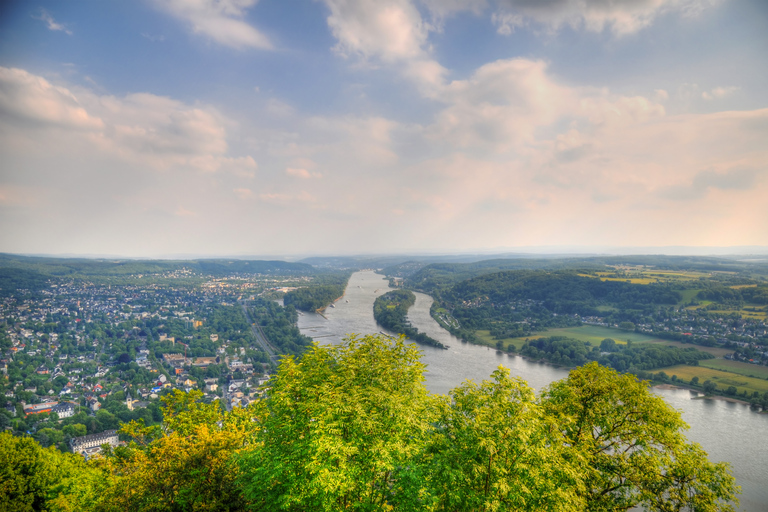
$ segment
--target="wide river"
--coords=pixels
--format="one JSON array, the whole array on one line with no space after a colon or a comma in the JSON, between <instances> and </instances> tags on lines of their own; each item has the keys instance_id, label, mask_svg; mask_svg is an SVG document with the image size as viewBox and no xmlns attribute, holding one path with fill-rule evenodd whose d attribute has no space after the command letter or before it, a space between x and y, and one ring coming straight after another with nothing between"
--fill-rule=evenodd
<instances>
[{"instance_id":1,"label":"wide river","mask_svg":"<svg viewBox=\"0 0 768 512\"><path fill-rule=\"evenodd\" d=\"M694 399L698 394L687 390L654 388L655 392L664 397L670 405L679 410L691 428L687 433L688 438L701 444L713 461L728 461L731 465L738 484L742 487L739 510L747 512L768 512L768 415L759 414L742 404L710 399ZM489 377L490 373L500 365L506 366L538 390L552 382L567 377L567 371L544 364L531 362L517 356L504 355L485 347L463 343L439 326L430 315L431 297L416 292L416 302L409 312L409 319L415 327L450 347L447 351L422 345L423 361L427 364L426 385L431 392L445 394L466 379L472 379L478 382ZM302 333L322 343L337 344L348 334L368 334L382 331L373 318L373 303L376 298L389 290L388 281L371 270L353 273L343 297L325 311L325 317L318 314L302 313L298 323Z\"/></svg>"}]
</instances>

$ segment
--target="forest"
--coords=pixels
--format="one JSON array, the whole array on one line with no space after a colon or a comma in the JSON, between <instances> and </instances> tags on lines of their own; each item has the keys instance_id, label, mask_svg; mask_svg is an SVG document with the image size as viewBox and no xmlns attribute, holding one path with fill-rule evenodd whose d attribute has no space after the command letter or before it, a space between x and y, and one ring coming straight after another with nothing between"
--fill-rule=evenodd
<instances>
[{"instance_id":1,"label":"forest","mask_svg":"<svg viewBox=\"0 0 768 512\"><path fill-rule=\"evenodd\" d=\"M0 433L0 510L27 511L38 510L83 512L220 510L283 511L457 511L504 510L556 512L626 510L636 506L655 512L674 510L732 511L739 491L726 463L711 463L700 446L686 440L681 415L649 390L647 383L590 362L536 394L526 383L501 366L483 383L465 382L445 396L429 394L424 385L424 366L414 345L380 336L351 337L339 346L314 346L300 359L284 358L265 395L246 407L224 412L218 403L201 403L201 393L176 391L164 397L162 425L148 426L135 420L119 430L126 444L90 460L41 446L33 438Z\"/></svg>"},{"instance_id":2,"label":"forest","mask_svg":"<svg viewBox=\"0 0 768 512\"><path fill-rule=\"evenodd\" d=\"M311 286L307 287L303 287L287 292L283 298L284 306L293 306L295 309L310 312L321 310L328 306L334 301L343 295L351 273L345 272L338 273L334 272L321 275L315 278Z\"/></svg>"},{"instance_id":3,"label":"forest","mask_svg":"<svg viewBox=\"0 0 768 512\"><path fill-rule=\"evenodd\" d=\"M297 325L298 315L294 307L290 305L282 307L274 301L257 297L251 303L250 314L260 325L270 343L277 348L278 354L288 354L298 356L304 352L311 345L312 339L301 334Z\"/></svg>"},{"instance_id":4,"label":"forest","mask_svg":"<svg viewBox=\"0 0 768 512\"><path fill-rule=\"evenodd\" d=\"M600 347L593 346L589 343L561 336L551 336L526 341L520 351L521 355L534 359L545 359L555 364L567 366L579 366L593 361L621 372L629 371L648 370L683 364L696 366L700 360L715 358L711 354L689 347L683 348L653 344L616 344L614 340L604 339Z\"/></svg>"}]
</instances>

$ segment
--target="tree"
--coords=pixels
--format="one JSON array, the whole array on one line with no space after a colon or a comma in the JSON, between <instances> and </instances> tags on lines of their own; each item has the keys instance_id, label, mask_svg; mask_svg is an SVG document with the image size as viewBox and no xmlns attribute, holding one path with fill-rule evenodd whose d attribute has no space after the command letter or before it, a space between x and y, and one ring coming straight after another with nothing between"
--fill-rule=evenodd
<instances>
[{"instance_id":1,"label":"tree","mask_svg":"<svg viewBox=\"0 0 768 512\"><path fill-rule=\"evenodd\" d=\"M542 511L569 511L583 509L583 501L577 494L579 477L576 466L570 462L561 434L544 415L544 410L537 402L533 391L522 379L510 377L509 369L501 367L492 374L492 381L483 381L479 386L469 380L452 391L450 404L443 407L428 452L433 459L424 465L427 470L425 480L430 479L436 510L457 511L491 510Z\"/></svg>"},{"instance_id":2,"label":"tree","mask_svg":"<svg viewBox=\"0 0 768 512\"><path fill-rule=\"evenodd\" d=\"M572 371L566 379L553 383L542 397L544 407L562 429L567 444L575 449L579 456L584 484L583 497L588 511L626 510L641 504L655 511L679 510L696 505L696 510L730 509L728 503L734 500L738 491L726 465L712 465L706 458L706 453L697 445L687 443L681 431L687 428L679 413L670 407L662 398L651 393L647 382L637 380L633 375L619 375L614 370L591 363ZM688 495L680 490L681 486L691 491Z\"/></svg>"},{"instance_id":3,"label":"tree","mask_svg":"<svg viewBox=\"0 0 768 512\"><path fill-rule=\"evenodd\" d=\"M298 362L291 357L283 358L260 414L260 443L238 457L246 496L253 501L255 510L299 510L328 511L344 509L361 510L383 510L390 499L396 470L413 466L415 457L421 453L436 412L436 400L428 395L423 383L425 367L415 346L405 343L403 338L393 341L381 336L351 337L343 345L323 346L316 344ZM398 500L407 501L406 496L419 492L416 486L399 485Z\"/></svg>"},{"instance_id":4,"label":"tree","mask_svg":"<svg viewBox=\"0 0 768 512\"><path fill-rule=\"evenodd\" d=\"M255 425L253 421L253 409L237 408L227 415L223 414L218 402L207 404L198 402L202 395L200 391L182 392L177 390L163 397L164 423L160 426L145 427L142 421L134 421L123 427L120 432L134 439L128 448L116 448L114 453L109 453L105 462L111 475L111 483L97 509L106 511L131 510L139 511L238 510L245 508L246 502L236 482L237 470L230 462L232 454L252 442Z\"/></svg>"},{"instance_id":5,"label":"tree","mask_svg":"<svg viewBox=\"0 0 768 512\"><path fill-rule=\"evenodd\" d=\"M91 510L94 496L99 496L99 487L103 481L98 472L87 465L82 457L78 455L60 452L54 448L43 448L30 437L15 437L4 431L0 436L0 512L20 512L44 510L59 511Z\"/></svg>"}]
</instances>

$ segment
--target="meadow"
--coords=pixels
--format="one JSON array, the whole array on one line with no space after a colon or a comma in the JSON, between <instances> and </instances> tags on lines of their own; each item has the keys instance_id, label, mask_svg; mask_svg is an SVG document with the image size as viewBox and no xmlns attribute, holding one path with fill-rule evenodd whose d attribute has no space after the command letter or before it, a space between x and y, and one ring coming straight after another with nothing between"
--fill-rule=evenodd
<instances>
[{"instance_id":1,"label":"meadow","mask_svg":"<svg viewBox=\"0 0 768 512\"><path fill-rule=\"evenodd\" d=\"M675 375L685 383L689 383L693 377L698 377L700 387L706 380L710 380L717 385L719 395L730 386L737 387L737 393L742 393L745 389L749 397L756 391L762 394L768 391L768 380L739 375L730 371L724 371L703 366L693 366L681 365L660 369L670 377Z\"/></svg>"},{"instance_id":2,"label":"meadow","mask_svg":"<svg viewBox=\"0 0 768 512\"><path fill-rule=\"evenodd\" d=\"M700 366L728 372L735 373L740 375L762 379L768 379L768 367L743 362L724 359L714 359L710 360L699 361Z\"/></svg>"}]
</instances>

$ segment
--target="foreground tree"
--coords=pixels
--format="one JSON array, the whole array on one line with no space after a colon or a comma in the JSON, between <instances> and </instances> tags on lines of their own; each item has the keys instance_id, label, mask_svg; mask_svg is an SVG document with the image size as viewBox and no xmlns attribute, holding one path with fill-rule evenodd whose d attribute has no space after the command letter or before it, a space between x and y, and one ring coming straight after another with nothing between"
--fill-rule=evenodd
<instances>
[{"instance_id":1,"label":"foreground tree","mask_svg":"<svg viewBox=\"0 0 768 512\"><path fill-rule=\"evenodd\" d=\"M688 428L677 411L671 408L662 398L651 393L647 382L639 381L632 375L619 375L612 369L592 363L571 371L567 379L553 383L543 395L542 402L547 413L561 428L566 444L574 449L580 461L582 477L585 485L580 492L586 503L585 511L624 511L640 504L653 511L691 510L702 511L733 510L728 502L735 501L738 490L726 464L711 464L699 445L687 443L681 431Z\"/></svg>"},{"instance_id":2,"label":"foreground tree","mask_svg":"<svg viewBox=\"0 0 768 512\"><path fill-rule=\"evenodd\" d=\"M134 440L127 448L118 448L103 461L112 483L96 508L101 511L228 511L243 510L247 503L240 488L236 483L237 469L231 462L232 455L252 442L255 428L253 408L237 408L227 414L223 413L218 402L209 404L201 403L202 391L184 393L178 390L163 398L163 426L145 427L142 422L131 422L120 431Z\"/></svg>"},{"instance_id":3,"label":"foreground tree","mask_svg":"<svg viewBox=\"0 0 768 512\"><path fill-rule=\"evenodd\" d=\"M393 342L382 336L349 337L343 345L333 346L316 345L298 362L291 357L283 359L277 376L271 380L268 398L263 402L260 438L261 444L250 451L240 455L241 481L256 510L334 511L341 510L384 510L390 508L397 472L417 463L415 457L421 453L436 412L435 401L423 385L425 366L420 360L420 352L402 339ZM419 489L397 480L399 500L407 502L405 495L418 498Z\"/></svg>"},{"instance_id":4,"label":"foreground tree","mask_svg":"<svg viewBox=\"0 0 768 512\"><path fill-rule=\"evenodd\" d=\"M53 511L67 511L76 510L80 507L90 510L95 504L94 498L105 486L99 471L87 465L81 456L68 453L63 453L54 448L43 448L32 437L16 437L4 431L0 436L0 512Z\"/></svg>"},{"instance_id":5,"label":"foreground tree","mask_svg":"<svg viewBox=\"0 0 768 512\"><path fill-rule=\"evenodd\" d=\"M444 407L428 450L432 458L425 466L428 470L437 511L570 511L584 509L579 494L579 475L563 444L562 435L546 417L531 388L519 378L512 378L508 369L501 367L492 374L492 381L483 381L479 386L469 380L451 392L451 402Z\"/></svg>"}]
</instances>

